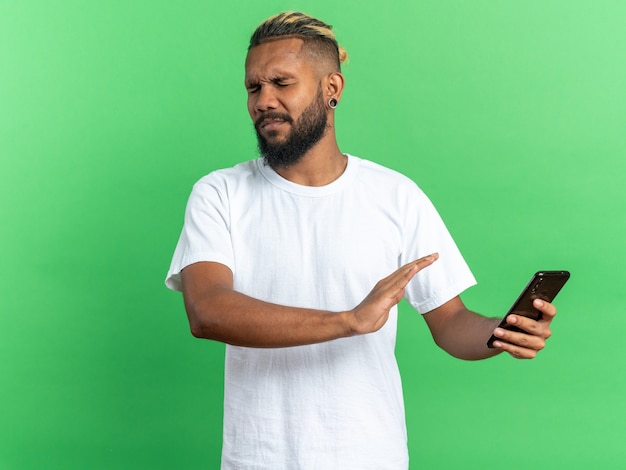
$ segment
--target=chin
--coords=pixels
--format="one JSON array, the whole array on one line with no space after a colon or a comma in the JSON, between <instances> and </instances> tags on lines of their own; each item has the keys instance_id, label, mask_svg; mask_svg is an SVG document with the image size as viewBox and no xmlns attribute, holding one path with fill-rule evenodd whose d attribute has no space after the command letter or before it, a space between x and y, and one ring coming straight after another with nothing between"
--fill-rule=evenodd
<instances>
[{"instance_id":1,"label":"chin","mask_svg":"<svg viewBox=\"0 0 626 470\"><path fill-rule=\"evenodd\" d=\"M265 138L267 140L273 142L271 143L277 142L284 141L286 137L282 136L281 136L280 132L276 130L273 130L268 132Z\"/></svg>"}]
</instances>

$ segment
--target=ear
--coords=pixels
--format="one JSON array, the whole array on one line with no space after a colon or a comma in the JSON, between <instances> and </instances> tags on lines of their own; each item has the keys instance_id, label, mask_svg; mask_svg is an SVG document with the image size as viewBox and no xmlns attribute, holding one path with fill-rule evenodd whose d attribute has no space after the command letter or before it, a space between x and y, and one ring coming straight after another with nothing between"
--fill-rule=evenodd
<instances>
[{"instance_id":1,"label":"ear","mask_svg":"<svg viewBox=\"0 0 626 470\"><path fill-rule=\"evenodd\" d=\"M340 101L344 87L345 83L345 79L343 75L339 72L332 72L324 78L323 83L324 96L326 100L334 97L336 100Z\"/></svg>"}]
</instances>

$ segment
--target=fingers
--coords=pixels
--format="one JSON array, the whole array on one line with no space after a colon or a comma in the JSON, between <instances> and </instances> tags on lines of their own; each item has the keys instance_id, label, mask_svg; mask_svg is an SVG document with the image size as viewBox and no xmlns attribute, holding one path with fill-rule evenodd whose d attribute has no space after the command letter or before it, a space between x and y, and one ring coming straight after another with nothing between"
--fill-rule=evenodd
<instances>
[{"instance_id":1,"label":"fingers","mask_svg":"<svg viewBox=\"0 0 626 470\"><path fill-rule=\"evenodd\" d=\"M418 271L432 264L439 258L439 254L437 253L433 253L429 255L428 255L408 264L410 265L414 263L418 267Z\"/></svg>"},{"instance_id":2,"label":"fingers","mask_svg":"<svg viewBox=\"0 0 626 470\"><path fill-rule=\"evenodd\" d=\"M494 347L508 353L508 354L517 359L533 359L538 355L539 350L534 349L526 348L508 343L496 341L494 343Z\"/></svg>"},{"instance_id":3,"label":"fingers","mask_svg":"<svg viewBox=\"0 0 626 470\"><path fill-rule=\"evenodd\" d=\"M434 253L419 259L406 264L397 270L392 276L398 273L405 273L405 276L409 278L409 280L418 272L434 263L438 259L439 255L438 253Z\"/></svg>"},{"instance_id":4,"label":"fingers","mask_svg":"<svg viewBox=\"0 0 626 470\"><path fill-rule=\"evenodd\" d=\"M420 271L435 262L439 257L438 253L434 253L406 264L397 270L389 276L380 282L389 288L394 288L402 291L415 275Z\"/></svg>"},{"instance_id":5,"label":"fingers","mask_svg":"<svg viewBox=\"0 0 626 470\"><path fill-rule=\"evenodd\" d=\"M540 299L535 299L533 302L533 306L538 310L542 312L542 321L550 323L556 314L556 309L554 305L548 302L543 301Z\"/></svg>"},{"instance_id":6,"label":"fingers","mask_svg":"<svg viewBox=\"0 0 626 470\"><path fill-rule=\"evenodd\" d=\"M537 353L545 347L546 341L552 334L550 327L551 322L556 314L556 308L550 303L537 299L533 303L534 307L542 312L542 319L538 321L518 315L509 315L506 322L524 331L523 332L511 331L501 328L496 328L494 335L504 341L495 341L493 345L497 348L509 353L512 357L523 359L530 359L536 357Z\"/></svg>"},{"instance_id":7,"label":"fingers","mask_svg":"<svg viewBox=\"0 0 626 470\"><path fill-rule=\"evenodd\" d=\"M385 278L379 281L368 295L352 312L356 321L351 327L351 330L358 334L362 334L377 330L384 324L392 307L402 300L404 295L406 286L417 272L433 263L439 257L436 253L414 261L403 266Z\"/></svg>"},{"instance_id":8,"label":"fingers","mask_svg":"<svg viewBox=\"0 0 626 470\"><path fill-rule=\"evenodd\" d=\"M494 347L509 353L512 357L523 359L530 359L536 357L537 353L545 347L545 342L547 338L545 338L524 333L510 331L502 328L498 328L494 331L494 335L503 341L495 341L493 344Z\"/></svg>"}]
</instances>

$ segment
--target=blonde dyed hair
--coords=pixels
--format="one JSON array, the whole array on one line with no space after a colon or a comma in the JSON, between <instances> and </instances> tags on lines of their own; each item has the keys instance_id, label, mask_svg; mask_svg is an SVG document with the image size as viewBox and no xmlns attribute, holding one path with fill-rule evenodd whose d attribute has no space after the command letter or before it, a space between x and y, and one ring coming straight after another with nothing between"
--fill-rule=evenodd
<instances>
[{"instance_id":1,"label":"blonde dyed hair","mask_svg":"<svg viewBox=\"0 0 626 470\"><path fill-rule=\"evenodd\" d=\"M347 61L348 55L345 49L338 44L331 26L315 18L300 12L284 12L271 17L264 21L252 34L248 50L258 45L271 41L292 37L296 37L302 39L307 47L313 52L331 59L337 70L341 70L341 64Z\"/></svg>"}]
</instances>

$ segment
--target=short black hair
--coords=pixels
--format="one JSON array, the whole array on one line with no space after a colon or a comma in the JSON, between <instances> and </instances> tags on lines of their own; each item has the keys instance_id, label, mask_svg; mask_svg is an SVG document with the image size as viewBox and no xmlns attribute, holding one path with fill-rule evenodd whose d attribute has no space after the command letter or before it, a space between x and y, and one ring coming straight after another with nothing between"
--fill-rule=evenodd
<instances>
[{"instance_id":1,"label":"short black hair","mask_svg":"<svg viewBox=\"0 0 626 470\"><path fill-rule=\"evenodd\" d=\"M251 37L248 51L257 46L266 42L293 37L302 39L312 52L328 57L339 71L342 63L347 60L347 52L338 44L331 26L315 18L300 12L284 12L271 17L264 21L254 32Z\"/></svg>"}]
</instances>

